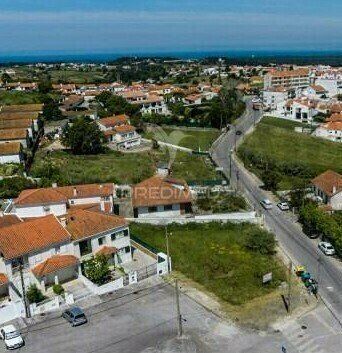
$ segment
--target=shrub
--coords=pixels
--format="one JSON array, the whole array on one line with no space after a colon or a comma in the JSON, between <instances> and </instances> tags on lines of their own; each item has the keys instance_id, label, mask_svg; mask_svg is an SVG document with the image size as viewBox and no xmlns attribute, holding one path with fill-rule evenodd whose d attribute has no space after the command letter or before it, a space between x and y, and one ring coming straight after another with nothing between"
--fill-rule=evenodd
<instances>
[{"instance_id":1,"label":"shrub","mask_svg":"<svg viewBox=\"0 0 342 353\"><path fill-rule=\"evenodd\" d=\"M105 284L109 276L110 272L108 263L108 259L106 256L102 255L97 255L84 262L84 270L85 276L91 280L94 284L100 285Z\"/></svg>"},{"instance_id":2,"label":"shrub","mask_svg":"<svg viewBox=\"0 0 342 353\"><path fill-rule=\"evenodd\" d=\"M39 288L37 288L36 284L31 284L33 285L30 285L27 291L26 295L29 302L30 303L37 303L41 302L47 298L44 296Z\"/></svg>"},{"instance_id":3,"label":"shrub","mask_svg":"<svg viewBox=\"0 0 342 353\"><path fill-rule=\"evenodd\" d=\"M60 295L64 293L64 289L62 285L58 284L54 284L52 288L54 293L57 295Z\"/></svg>"},{"instance_id":4,"label":"shrub","mask_svg":"<svg viewBox=\"0 0 342 353\"><path fill-rule=\"evenodd\" d=\"M276 240L275 239L274 235L266 231L257 229L256 230L250 231L245 240L245 244L244 244L246 248L254 252L257 252L263 255L271 255L275 253Z\"/></svg>"}]
</instances>

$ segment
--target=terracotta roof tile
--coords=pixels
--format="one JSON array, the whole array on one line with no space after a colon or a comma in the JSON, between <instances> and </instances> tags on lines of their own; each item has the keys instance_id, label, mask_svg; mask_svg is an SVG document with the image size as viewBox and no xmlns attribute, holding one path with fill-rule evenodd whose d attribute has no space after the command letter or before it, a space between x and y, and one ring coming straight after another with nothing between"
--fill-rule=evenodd
<instances>
[{"instance_id":1,"label":"terracotta roof tile","mask_svg":"<svg viewBox=\"0 0 342 353\"><path fill-rule=\"evenodd\" d=\"M4 143L1 143L0 146L0 155L4 156L5 155L16 155L20 152L22 147L20 142L8 142Z\"/></svg>"},{"instance_id":2,"label":"terracotta roof tile","mask_svg":"<svg viewBox=\"0 0 342 353\"><path fill-rule=\"evenodd\" d=\"M99 120L99 123L106 127L113 127L124 124L127 124L129 120L129 118L127 115L121 114L123 115L119 115L103 118Z\"/></svg>"},{"instance_id":3,"label":"terracotta roof tile","mask_svg":"<svg viewBox=\"0 0 342 353\"><path fill-rule=\"evenodd\" d=\"M132 132L136 130L134 126L130 125L119 125L121 126L117 126L113 129L118 133L127 133Z\"/></svg>"},{"instance_id":4,"label":"terracotta roof tile","mask_svg":"<svg viewBox=\"0 0 342 353\"><path fill-rule=\"evenodd\" d=\"M15 205L42 204L46 204L62 202L67 202L68 199L73 199L91 197L104 197L113 195L114 189L114 185L111 183L105 183L103 184L89 184L70 186L45 188L25 190L21 192L19 196L15 201Z\"/></svg>"},{"instance_id":5,"label":"terracotta roof tile","mask_svg":"<svg viewBox=\"0 0 342 353\"><path fill-rule=\"evenodd\" d=\"M37 277L42 277L51 274L68 267L75 266L77 265L79 260L75 256L71 255L54 255L43 262L37 265L32 269L32 273Z\"/></svg>"},{"instance_id":6,"label":"terracotta roof tile","mask_svg":"<svg viewBox=\"0 0 342 353\"><path fill-rule=\"evenodd\" d=\"M43 107L43 104L26 104L22 105L13 105L3 106L1 110L1 111L8 112L38 112L42 111Z\"/></svg>"},{"instance_id":7,"label":"terracotta roof tile","mask_svg":"<svg viewBox=\"0 0 342 353\"><path fill-rule=\"evenodd\" d=\"M3 111L5 112L0 111L0 119L3 120L17 120L34 119L32 120L38 119L39 115L39 113L37 112L24 112L20 111L16 112L11 112Z\"/></svg>"},{"instance_id":8,"label":"terracotta roof tile","mask_svg":"<svg viewBox=\"0 0 342 353\"><path fill-rule=\"evenodd\" d=\"M0 229L0 251L3 255L5 259L10 259L15 258L59 244L60 244L70 241L70 236L69 234L58 221L56 217L52 215L24 222Z\"/></svg>"},{"instance_id":9,"label":"terracotta roof tile","mask_svg":"<svg viewBox=\"0 0 342 353\"><path fill-rule=\"evenodd\" d=\"M0 115L0 130L5 129L21 128L25 128L26 129L31 127L32 125L32 119L28 119L10 120L2 120Z\"/></svg>"},{"instance_id":10,"label":"terracotta roof tile","mask_svg":"<svg viewBox=\"0 0 342 353\"><path fill-rule=\"evenodd\" d=\"M28 134L27 130L24 128L25 129L20 128L22 129L10 129L0 130L0 140L9 140L26 139Z\"/></svg>"},{"instance_id":11,"label":"terracotta roof tile","mask_svg":"<svg viewBox=\"0 0 342 353\"><path fill-rule=\"evenodd\" d=\"M96 255L102 255L109 256L113 254L117 253L117 250L118 251L116 247L107 246L103 246L96 251Z\"/></svg>"},{"instance_id":12,"label":"terracotta roof tile","mask_svg":"<svg viewBox=\"0 0 342 353\"><path fill-rule=\"evenodd\" d=\"M191 193L185 181L176 179L165 178L157 176L154 176L132 187L132 201L133 207L147 206L166 205L181 203L190 203L192 200Z\"/></svg>"},{"instance_id":13,"label":"terracotta roof tile","mask_svg":"<svg viewBox=\"0 0 342 353\"><path fill-rule=\"evenodd\" d=\"M313 185L314 185L321 190L326 194L329 196L332 196L337 193L342 191L342 176L334 171L330 170L327 170L327 171L319 175L311 181Z\"/></svg>"},{"instance_id":14,"label":"terracotta roof tile","mask_svg":"<svg viewBox=\"0 0 342 353\"><path fill-rule=\"evenodd\" d=\"M126 226L127 224L126 220L122 217L114 215L110 215L103 213L86 210L82 210L78 210L72 211L67 215L63 218L66 218L66 228L71 235L73 240L78 240L92 236L100 233L106 231L120 227Z\"/></svg>"}]
</instances>

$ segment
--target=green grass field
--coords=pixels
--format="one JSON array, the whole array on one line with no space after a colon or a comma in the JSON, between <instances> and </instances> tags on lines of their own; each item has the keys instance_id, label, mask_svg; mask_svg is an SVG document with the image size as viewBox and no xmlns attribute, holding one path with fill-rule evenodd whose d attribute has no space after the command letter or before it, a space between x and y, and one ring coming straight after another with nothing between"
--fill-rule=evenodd
<instances>
[{"instance_id":1,"label":"green grass field","mask_svg":"<svg viewBox=\"0 0 342 353\"><path fill-rule=\"evenodd\" d=\"M32 176L39 177L45 176L49 179L54 172L48 172L54 169L57 171L52 177L60 176L62 183L67 184L77 184L107 182L113 182L123 184L130 184L137 183L151 176L155 173L157 163L160 161L169 161L168 151L162 150L138 153L122 153L110 151L108 153L92 156L77 156L67 152L61 151L56 151L49 154L41 150L36 155L30 172ZM194 156L187 153L178 151L175 156L175 160L172 166L172 176L179 178L184 178L187 182L192 181L201 182L205 180L212 180L218 178L213 166L206 161L205 157L199 156Z\"/></svg>"},{"instance_id":2,"label":"green grass field","mask_svg":"<svg viewBox=\"0 0 342 353\"><path fill-rule=\"evenodd\" d=\"M163 133L159 133L158 131L155 133L152 132L146 133L144 137L151 139L153 138L159 140L195 150L197 150L200 148L201 151L207 151L220 134L218 130L205 130L197 129L199 130L179 129L174 129L164 127L166 128L162 128Z\"/></svg>"},{"instance_id":3,"label":"green grass field","mask_svg":"<svg viewBox=\"0 0 342 353\"><path fill-rule=\"evenodd\" d=\"M42 96L37 92L26 92L4 91L0 91L0 105L5 105L26 104L30 104L41 103Z\"/></svg>"},{"instance_id":4,"label":"green grass field","mask_svg":"<svg viewBox=\"0 0 342 353\"><path fill-rule=\"evenodd\" d=\"M153 175L155 170L155 160L153 154L149 153L133 154L125 154L114 152L109 152L105 154L95 155L77 156L63 151L53 152L47 157L44 151L39 151L36 156L34 163L31 169L31 174L38 177L46 170L49 163L58 168L65 179L65 184L83 184L88 183L111 182L126 184L130 184L139 182Z\"/></svg>"},{"instance_id":5,"label":"green grass field","mask_svg":"<svg viewBox=\"0 0 342 353\"><path fill-rule=\"evenodd\" d=\"M342 173L342 144L334 143L309 135L298 133L292 129L299 124L274 118L264 118L258 125L256 129L251 135L247 136L244 142L239 149L239 155L243 160L247 168L261 177L262 171L256 164L251 162L251 158L246 158L247 154L252 155L259 160L270 160L269 164L270 168L277 166L280 170L284 164L297 166L299 165L307 170L307 180L323 172L328 169L332 169L338 172ZM298 181L303 180L302 176L297 176L281 171L282 179L279 185L279 189L289 189Z\"/></svg>"},{"instance_id":6,"label":"green grass field","mask_svg":"<svg viewBox=\"0 0 342 353\"><path fill-rule=\"evenodd\" d=\"M202 285L221 299L233 305L243 304L255 298L272 292L285 278L283 267L273 255L263 255L259 252L250 250L245 246L249 236L254 235L258 236L259 229L255 225L243 224L229 224L209 223L207 224L169 225L168 230L171 234L169 242L173 268L186 276ZM140 224L131 224L131 230L132 234L157 249L165 252L165 227ZM269 272L273 272L273 280L270 285L262 286L262 276Z\"/></svg>"},{"instance_id":7,"label":"green grass field","mask_svg":"<svg viewBox=\"0 0 342 353\"><path fill-rule=\"evenodd\" d=\"M52 70L48 72L51 76L51 80L55 83L63 82L64 83L76 83L80 84L84 83L88 83L105 82L104 75L101 71L84 71L72 70L70 69L66 70L60 69L62 70Z\"/></svg>"}]
</instances>

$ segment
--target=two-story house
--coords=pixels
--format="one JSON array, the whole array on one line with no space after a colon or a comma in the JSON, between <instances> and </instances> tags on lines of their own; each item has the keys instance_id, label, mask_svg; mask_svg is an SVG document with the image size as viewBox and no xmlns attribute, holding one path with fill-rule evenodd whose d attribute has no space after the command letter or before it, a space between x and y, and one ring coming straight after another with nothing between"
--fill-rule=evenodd
<instances>
[{"instance_id":1,"label":"two-story house","mask_svg":"<svg viewBox=\"0 0 342 353\"><path fill-rule=\"evenodd\" d=\"M14 214L22 218L42 217L51 214L58 216L66 214L69 210L76 206L81 205L93 206L97 205L103 211L110 213L113 211L113 204L114 186L111 182L104 184L90 184L60 187L55 186L48 188L31 189L23 190L13 202L12 206L6 213Z\"/></svg>"}]
</instances>

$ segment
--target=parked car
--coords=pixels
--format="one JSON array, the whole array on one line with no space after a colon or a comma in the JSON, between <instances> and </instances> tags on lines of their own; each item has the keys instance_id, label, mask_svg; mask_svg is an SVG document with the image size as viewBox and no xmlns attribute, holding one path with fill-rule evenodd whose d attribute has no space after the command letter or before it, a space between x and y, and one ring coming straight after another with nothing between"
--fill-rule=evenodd
<instances>
[{"instance_id":1,"label":"parked car","mask_svg":"<svg viewBox=\"0 0 342 353\"><path fill-rule=\"evenodd\" d=\"M81 325L87 323L87 319L84 313L81 308L74 306L76 307L73 307L64 311L62 315L62 317L68 321L71 325L73 327Z\"/></svg>"},{"instance_id":2,"label":"parked car","mask_svg":"<svg viewBox=\"0 0 342 353\"><path fill-rule=\"evenodd\" d=\"M238 130L236 131L236 135L242 135L242 131Z\"/></svg>"},{"instance_id":3,"label":"parked car","mask_svg":"<svg viewBox=\"0 0 342 353\"><path fill-rule=\"evenodd\" d=\"M318 244L318 248L326 255L333 255L335 254L335 250L333 246L328 242L323 242L323 241Z\"/></svg>"},{"instance_id":4,"label":"parked car","mask_svg":"<svg viewBox=\"0 0 342 353\"><path fill-rule=\"evenodd\" d=\"M16 328L14 325L9 325L2 327L0 330L0 336L2 340L4 340L5 345L6 349L11 349L9 350L17 349L25 345L24 339L22 337L20 333Z\"/></svg>"},{"instance_id":5,"label":"parked car","mask_svg":"<svg viewBox=\"0 0 342 353\"><path fill-rule=\"evenodd\" d=\"M260 201L260 203L264 209L272 209L272 205L271 201L267 199L264 199Z\"/></svg>"},{"instance_id":6,"label":"parked car","mask_svg":"<svg viewBox=\"0 0 342 353\"><path fill-rule=\"evenodd\" d=\"M284 211L288 211L290 208L288 203L286 202L279 202L277 205L280 210Z\"/></svg>"}]
</instances>

